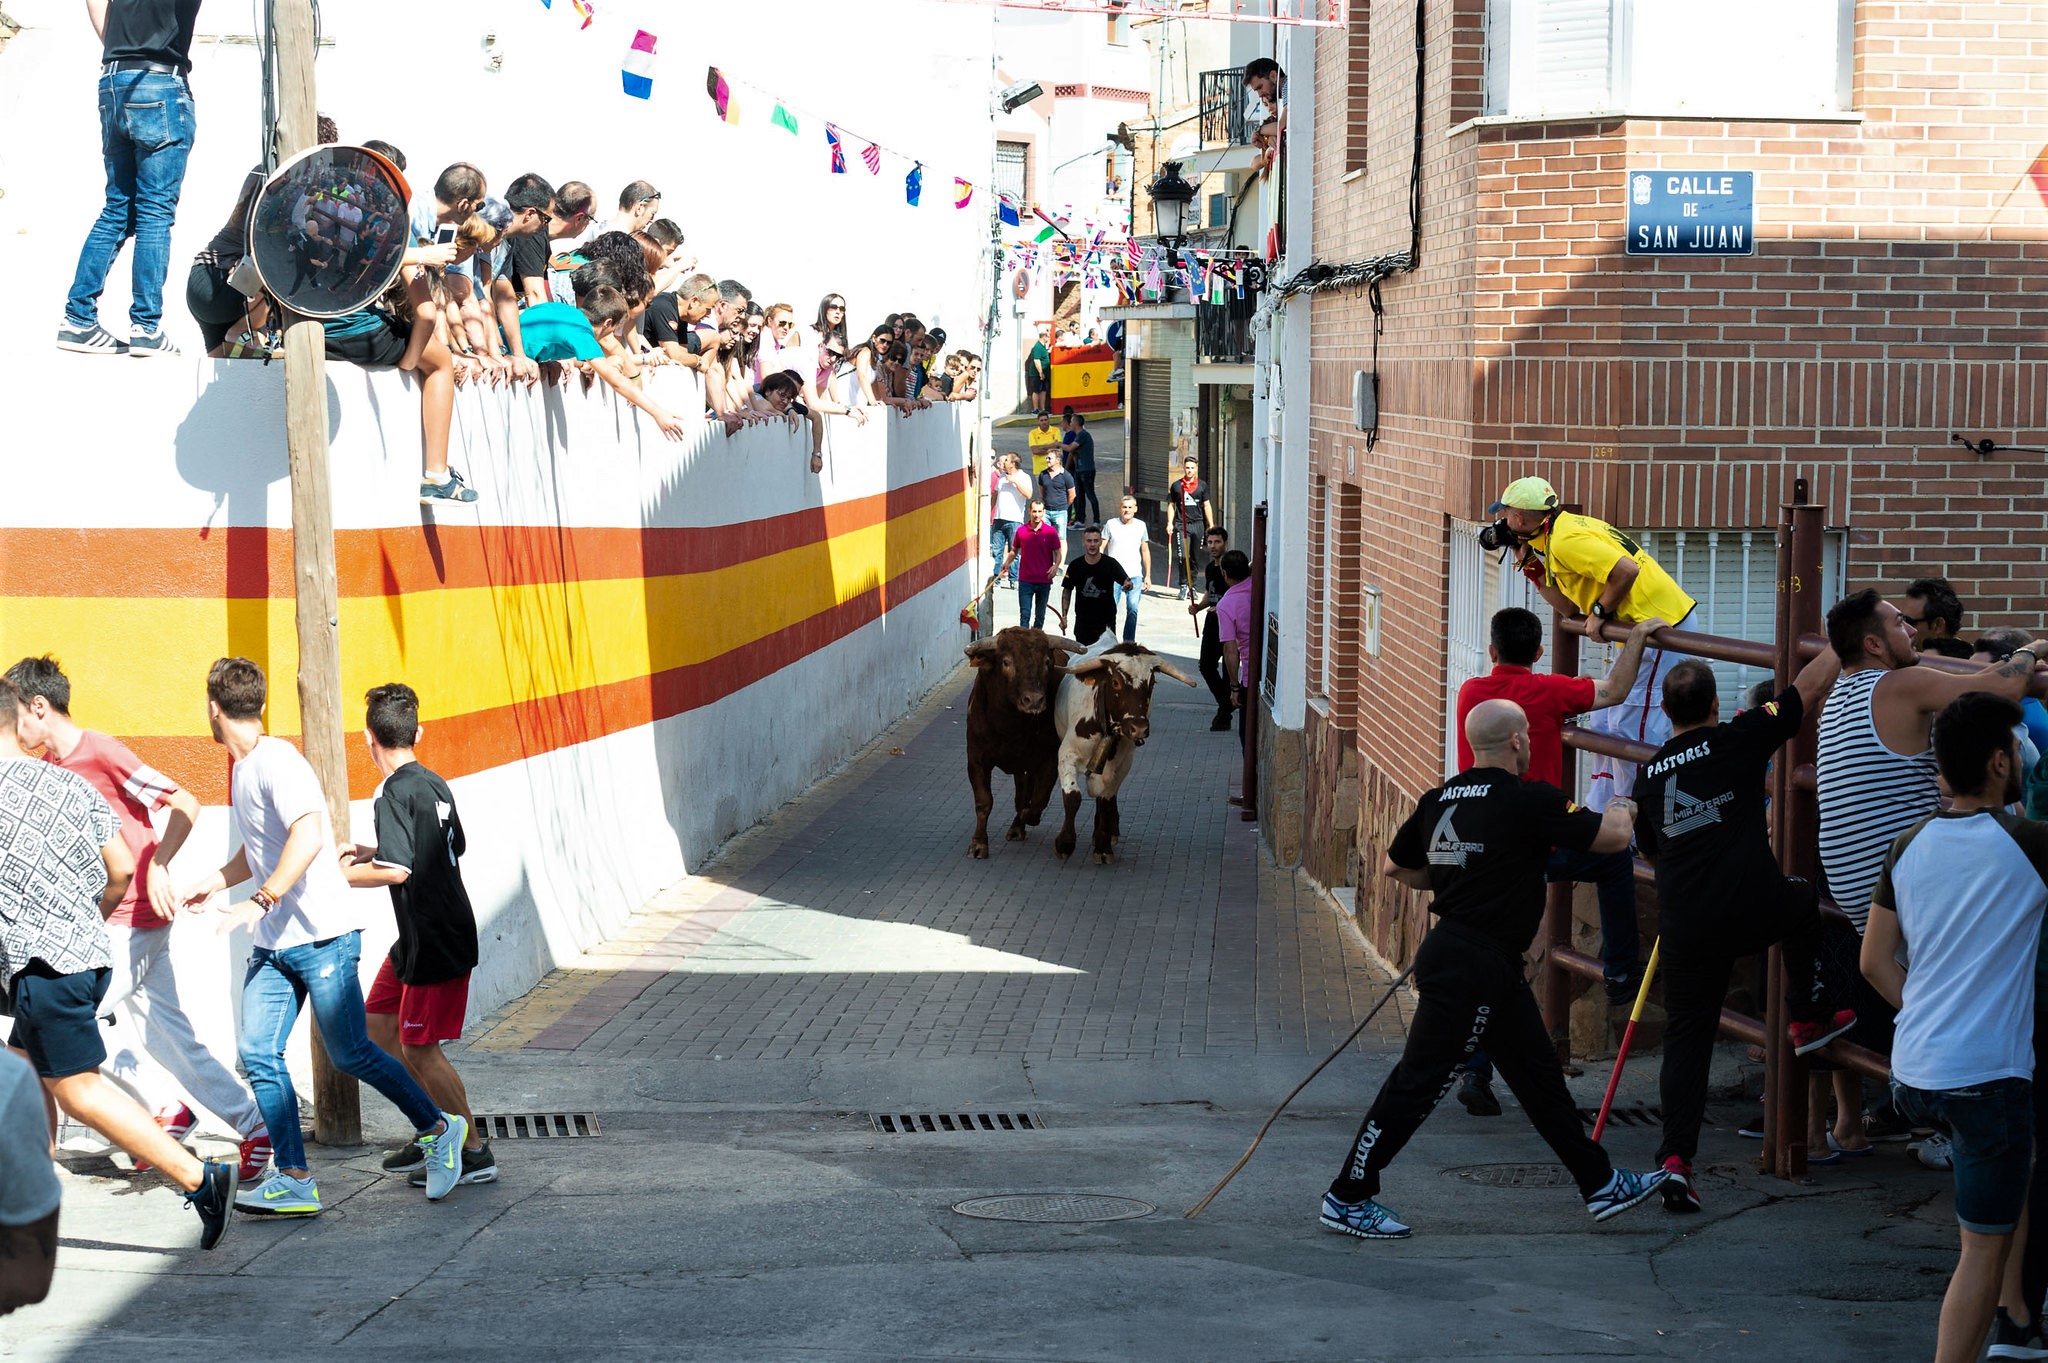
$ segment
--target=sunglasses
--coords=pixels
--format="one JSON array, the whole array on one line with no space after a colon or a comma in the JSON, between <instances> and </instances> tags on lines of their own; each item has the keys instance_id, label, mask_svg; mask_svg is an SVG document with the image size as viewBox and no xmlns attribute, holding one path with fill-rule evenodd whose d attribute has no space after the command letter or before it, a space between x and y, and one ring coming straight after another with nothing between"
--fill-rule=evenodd
<instances>
[{"instance_id":1,"label":"sunglasses","mask_svg":"<svg viewBox=\"0 0 2048 1363\"><path fill-rule=\"evenodd\" d=\"M645 204L651 202L659 202L663 196L658 192L644 197L636 201L636 206Z\"/></svg>"},{"instance_id":2,"label":"sunglasses","mask_svg":"<svg viewBox=\"0 0 2048 1363\"><path fill-rule=\"evenodd\" d=\"M826 304L827 311L838 310L843 311L845 307L844 303L837 302Z\"/></svg>"}]
</instances>

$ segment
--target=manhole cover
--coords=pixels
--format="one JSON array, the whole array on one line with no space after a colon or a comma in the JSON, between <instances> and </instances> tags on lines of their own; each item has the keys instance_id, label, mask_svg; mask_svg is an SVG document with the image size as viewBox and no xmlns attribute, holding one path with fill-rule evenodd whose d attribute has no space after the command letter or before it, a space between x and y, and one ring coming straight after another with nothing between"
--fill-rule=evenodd
<instances>
[{"instance_id":1,"label":"manhole cover","mask_svg":"<svg viewBox=\"0 0 2048 1363\"><path fill-rule=\"evenodd\" d=\"M1127 1197L1093 1194L1053 1193L1000 1195L970 1199L953 1205L954 1212L975 1218L1039 1223L1106 1222L1143 1217L1157 1210L1153 1204Z\"/></svg>"},{"instance_id":2,"label":"manhole cover","mask_svg":"<svg viewBox=\"0 0 2048 1363\"><path fill-rule=\"evenodd\" d=\"M1448 1168L1442 1172L1445 1177L1461 1182L1497 1188L1548 1188L1573 1185L1574 1181L1568 1169L1561 1165L1545 1164L1481 1164Z\"/></svg>"}]
</instances>

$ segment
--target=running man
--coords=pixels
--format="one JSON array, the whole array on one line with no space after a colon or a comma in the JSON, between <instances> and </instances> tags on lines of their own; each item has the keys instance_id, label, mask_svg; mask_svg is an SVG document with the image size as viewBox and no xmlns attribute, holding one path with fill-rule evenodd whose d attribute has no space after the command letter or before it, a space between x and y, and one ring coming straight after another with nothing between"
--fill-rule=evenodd
<instances>
[{"instance_id":1,"label":"running man","mask_svg":"<svg viewBox=\"0 0 2048 1363\"><path fill-rule=\"evenodd\" d=\"M460 1038L465 1019L470 975L479 960L478 933L459 863L467 842L448 782L418 762L414 750L421 733L418 694L400 682L372 688L366 695L365 743L384 780L373 799L377 845L347 847L339 853L345 877L353 888L388 886L399 935L378 972L365 1005L369 1039L385 1052L395 1055L444 1112L459 1114L468 1128L459 1183L472 1184L496 1180L497 1170L490 1147L478 1132L463 1082L440 1045ZM425 1185L427 1153L416 1140L384 1156L385 1172L411 1174L414 1184Z\"/></svg>"},{"instance_id":2,"label":"running man","mask_svg":"<svg viewBox=\"0 0 2048 1363\"><path fill-rule=\"evenodd\" d=\"M139 1161L147 1161L179 1186L201 1218L200 1248L214 1249L228 1227L236 1173L225 1163L202 1162L171 1138L139 1103L106 1080L99 1071L106 1058L97 1018L111 973L112 951L101 920L118 905L136 869L112 809L82 777L28 756L18 742L21 697L13 683L0 676L0 992L13 1019L7 1044L22 1053L35 1070L48 1099Z\"/></svg>"},{"instance_id":3,"label":"running man","mask_svg":"<svg viewBox=\"0 0 2048 1363\"><path fill-rule=\"evenodd\" d=\"M198 1121L183 1097L190 1097L232 1127L240 1144L239 1177L245 1183L261 1178L272 1154L262 1115L247 1084L235 1073L229 1037L196 1027L180 999L172 929L177 903L168 866L191 833L201 808L198 800L113 738L75 724L70 714L71 684L53 657L23 658L5 673L25 702L19 732L23 748L42 748L44 760L84 778L119 816L121 837L135 859L136 873L106 925L112 952L112 974L100 1011L111 1054L106 1077L155 1112L156 1123L182 1143ZM160 840L149 816L167 805L172 810ZM166 1077L184 1092L148 1093Z\"/></svg>"},{"instance_id":4,"label":"running man","mask_svg":"<svg viewBox=\"0 0 2048 1363\"><path fill-rule=\"evenodd\" d=\"M1367 1239L1407 1238L1412 1230L1379 1202L1380 1176L1449 1089L1457 1065L1483 1044L1540 1135L1570 1170L1589 1213L1603 1221L1649 1199L1664 1179L1661 1170L1643 1176L1612 1165L1606 1152L1586 1135L1523 969L1523 955L1543 916L1544 874L1553 847L1595 852L1619 851L1631 841L1635 810L1630 800L1615 799L1603 815L1579 808L1553 786L1522 781L1530 756L1528 719L1514 702L1496 698L1474 707L1465 723L1475 765L1422 797L1387 849L1381 874L1413 889L1433 892L1431 911L1440 919L1417 951L1414 969L1420 999L1401 1059L1376 1097L1339 1175L1323 1198L1320 1221L1328 1229Z\"/></svg>"},{"instance_id":5,"label":"running man","mask_svg":"<svg viewBox=\"0 0 2048 1363\"><path fill-rule=\"evenodd\" d=\"M406 1114L427 1157L429 1200L439 1201L457 1184L467 1125L464 1117L444 1112L400 1064L368 1039L359 977L360 931L336 850L324 794L309 763L290 743L262 731L268 681L256 663L240 657L219 659L210 669L206 684L211 735L232 757L231 812L242 846L228 862L179 894L182 907L195 911L225 890L254 878L259 883L248 901L233 910L222 900L222 933L247 925L255 938L242 992L241 1060L273 1139L272 1176L236 1198L237 1209L265 1215L312 1216L321 1211L317 1184L305 1160L297 1097L283 1053L304 1005L309 1003L334 1068L372 1086Z\"/></svg>"}]
</instances>

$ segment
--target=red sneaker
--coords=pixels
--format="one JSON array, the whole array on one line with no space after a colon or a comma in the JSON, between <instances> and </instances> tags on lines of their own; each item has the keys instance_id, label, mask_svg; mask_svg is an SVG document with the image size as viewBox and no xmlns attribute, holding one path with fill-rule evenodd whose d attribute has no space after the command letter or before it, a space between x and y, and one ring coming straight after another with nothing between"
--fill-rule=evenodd
<instances>
[{"instance_id":1,"label":"red sneaker","mask_svg":"<svg viewBox=\"0 0 2048 1363\"><path fill-rule=\"evenodd\" d=\"M182 1144L196 1125L196 1114L185 1104L181 1103L159 1109L153 1116L153 1121L175 1141ZM148 1160L134 1159L134 1167L137 1172L146 1171L154 1167Z\"/></svg>"},{"instance_id":2,"label":"red sneaker","mask_svg":"<svg viewBox=\"0 0 2048 1363\"><path fill-rule=\"evenodd\" d=\"M239 1182L246 1184L260 1181L274 1156L271 1141L266 1129L240 1142Z\"/></svg>"},{"instance_id":3,"label":"red sneaker","mask_svg":"<svg viewBox=\"0 0 2048 1363\"><path fill-rule=\"evenodd\" d=\"M1834 1012L1828 1020L1816 1022L1791 1022L1788 1027L1788 1034L1797 1056L1803 1056L1818 1050L1850 1030L1857 1023L1857 1015L1853 1010L1843 1009Z\"/></svg>"},{"instance_id":4,"label":"red sneaker","mask_svg":"<svg viewBox=\"0 0 2048 1363\"><path fill-rule=\"evenodd\" d=\"M1665 1158L1662 1167L1666 1176L1659 1186L1666 1212L1681 1213L1695 1213L1701 1210L1700 1200L1693 1182L1691 1165L1681 1157L1675 1155Z\"/></svg>"}]
</instances>

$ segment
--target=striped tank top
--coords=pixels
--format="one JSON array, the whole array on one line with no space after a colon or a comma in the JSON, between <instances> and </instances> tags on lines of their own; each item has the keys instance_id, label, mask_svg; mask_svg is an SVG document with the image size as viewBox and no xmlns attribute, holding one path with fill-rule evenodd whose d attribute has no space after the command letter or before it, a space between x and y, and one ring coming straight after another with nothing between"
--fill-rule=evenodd
<instances>
[{"instance_id":1,"label":"striped tank top","mask_svg":"<svg viewBox=\"0 0 2048 1363\"><path fill-rule=\"evenodd\" d=\"M1888 672L1874 668L1841 675L1831 691L1820 715L1816 769L1820 860L1829 894L1862 934L1867 920L1871 897L1886 855L1897 835L1938 809L1937 767L1931 746L1912 756L1901 756L1885 746L1875 727L1872 702L1876 685Z\"/></svg>"}]
</instances>

